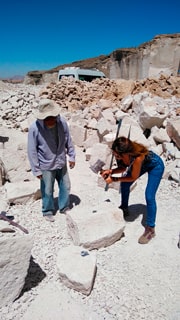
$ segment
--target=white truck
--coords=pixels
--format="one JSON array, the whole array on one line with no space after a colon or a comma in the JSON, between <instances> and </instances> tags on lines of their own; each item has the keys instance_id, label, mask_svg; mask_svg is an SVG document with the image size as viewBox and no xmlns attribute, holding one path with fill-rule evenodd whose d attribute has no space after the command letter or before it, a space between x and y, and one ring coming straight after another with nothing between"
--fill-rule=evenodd
<instances>
[{"instance_id":1,"label":"white truck","mask_svg":"<svg viewBox=\"0 0 180 320\"><path fill-rule=\"evenodd\" d=\"M90 82L94 79L99 78L104 78L106 77L105 74L97 69L94 68L90 69L82 69L78 67L66 67L68 68L61 69L59 70L58 75L58 80L60 80L64 78L65 77L69 77L73 78L77 80L87 81Z\"/></svg>"}]
</instances>

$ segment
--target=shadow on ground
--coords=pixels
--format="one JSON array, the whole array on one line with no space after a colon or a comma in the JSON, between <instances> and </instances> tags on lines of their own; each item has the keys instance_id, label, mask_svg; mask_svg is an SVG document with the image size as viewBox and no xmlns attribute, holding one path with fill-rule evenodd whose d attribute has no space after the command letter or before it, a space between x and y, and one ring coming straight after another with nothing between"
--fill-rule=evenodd
<instances>
[{"instance_id":1,"label":"shadow on ground","mask_svg":"<svg viewBox=\"0 0 180 320\"><path fill-rule=\"evenodd\" d=\"M79 205L81 201L79 197L76 195L72 194L71 193L69 197L70 201L70 206L69 204L70 209L71 209L75 206ZM59 211L58 204L58 197L55 197L54 201L55 205L55 212Z\"/></svg>"},{"instance_id":2,"label":"shadow on ground","mask_svg":"<svg viewBox=\"0 0 180 320\"><path fill-rule=\"evenodd\" d=\"M25 283L18 298L16 300L19 298L26 292L37 286L46 276L46 274L36 262L34 262L34 260L32 256L31 255L30 262L27 275L25 279Z\"/></svg>"},{"instance_id":3,"label":"shadow on ground","mask_svg":"<svg viewBox=\"0 0 180 320\"><path fill-rule=\"evenodd\" d=\"M70 195L70 208L74 208L72 207L79 205L81 201L79 197L77 195L71 194Z\"/></svg>"},{"instance_id":4,"label":"shadow on ground","mask_svg":"<svg viewBox=\"0 0 180 320\"><path fill-rule=\"evenodd\" d=\"M125 221L130 222L135 221L141 214L142 216L141 224L144 226L145 226L145 223L147 214L146 205L140 204L134 204L136 205L131 205L128 207L129 211L129 215L126 217L125 216Z\"/></svg>"}]
</instances>

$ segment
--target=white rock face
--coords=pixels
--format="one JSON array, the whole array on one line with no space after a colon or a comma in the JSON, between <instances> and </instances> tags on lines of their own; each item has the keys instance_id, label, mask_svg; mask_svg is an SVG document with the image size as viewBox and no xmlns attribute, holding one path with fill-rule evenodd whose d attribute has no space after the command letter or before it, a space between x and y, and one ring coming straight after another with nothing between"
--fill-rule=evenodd
<instances>
[{"instance_id":1,"label":"white rock face","mask_svg":"<svg viewBox=\"0 0 180 320\"><path fill-rule=\"evenodd\" d=\"M129 49L129 52L121 50L115 51L110 57L110 78L113 79L117 78L128 79L141 79L151 77L157 77L163 74L170 75L172 74L177 75L179 63L180 49L179 45L180 43L180 38L179 34L169 35L157 35L153 40L142 45L135 49ZM121 52L121 54L117 53Z\"/></svg>"}]
</instances>

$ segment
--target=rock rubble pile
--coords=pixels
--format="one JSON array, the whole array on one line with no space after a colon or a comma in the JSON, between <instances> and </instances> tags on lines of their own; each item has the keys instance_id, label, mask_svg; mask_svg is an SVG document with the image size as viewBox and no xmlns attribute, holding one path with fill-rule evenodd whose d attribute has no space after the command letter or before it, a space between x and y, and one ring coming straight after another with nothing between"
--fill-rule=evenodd
<instances>
[{"instance_id":1,"label":"rock rubble pile","mask_svg":"<svg viewBox=\"0 0 180 320\"><path fill-rule=\"evenodd\" d=\"M63 79L59 82L51 83L44 89L40 93L41 96L49 98L56 101L59 105L71 111L72 110L82 109L87 106L98 103L99 99L105 99L109 101L114 105L114 104L118 105L121 100L125 97L131 94L134 95L141 92L147 91L153 96L158 96L164 99L170 98L173 96L180 98L180 77L169 76L169 77L161 75L159 79L158 78L146 79L138 81L118 79L118 80L101 79L97 79L89 83L77 80Z\"/></svg>"},{"instance_id":2,"label":"rock rubble pile","mask_svg":"<svg viewBox=\"0 0 180 320\"><path fill-rule=\"evenodd\" d=\"M86 160L91 160L91 164L100 157L106 163L110 163L110 146L115 136L116 128L116 123L123 118L120 134L127 136L131 130L130 136L132 140L136 140L145 144L159 154L162 155L167 163L166 178L173 178L178 184L180 177L179 161L180 157L180 106L179 77L166 77L161 75L160 79L148 79L141 81L111 80L107 79L98 79L90 83L69 79L65 79L56 83L52 83L45 87L28 86L28 92L25 85L15 85L15 92L2 89L7 93L2 97L0 107L1 115L0 124L9 128L16 128L23 132L27 132L30 124L34 119L32 115L32 111L37 108L39 99L44 98L49 98L55 101L60 107L60 113L68 119L74 143L76 145L83 148L86 153Z\"/></svg>"}]
</instances>

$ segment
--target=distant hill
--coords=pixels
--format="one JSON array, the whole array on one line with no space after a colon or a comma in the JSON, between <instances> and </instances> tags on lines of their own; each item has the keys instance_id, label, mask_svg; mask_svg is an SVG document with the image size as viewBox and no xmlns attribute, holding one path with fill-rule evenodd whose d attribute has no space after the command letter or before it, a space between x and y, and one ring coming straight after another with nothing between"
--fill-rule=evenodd
<instances>
[{"instance_id":1,"label":"distant hill","mask_svg":"<svg viewBox=\"0 0 180 320\"><path fill-rule=\"evenodd\" d=\"M15 76L6 78L0 78L0 80L4 81L5 82L16 83L20 83L24 81L24 76L16 75Z\"/></svg>"},{"instance_id":2,"label":"distant hill","mask_svg":"<svg viewBox=\"0 0 180 320\"><path fill-rule=\"evenodd\" d=\"M59 72L59 69L63 69L67 67L71 67L90 68L96 68L103 72L108 76L106 73L107 73L107 65L109 62L110 58L110 54L108 55L101 55L97 57L91 58L86 59L72 62L67 64L63 64L53 68L49 70L39 71L30 71L26 74L29 76L36 74L36 77L39 73L41 75L48 72L49 73Z\"/></svg>"}]
</instances>

